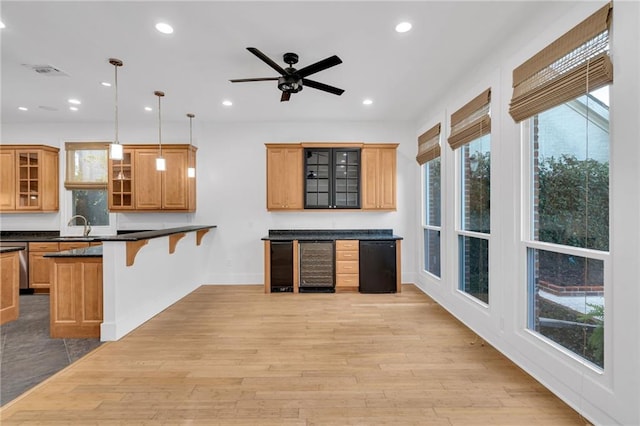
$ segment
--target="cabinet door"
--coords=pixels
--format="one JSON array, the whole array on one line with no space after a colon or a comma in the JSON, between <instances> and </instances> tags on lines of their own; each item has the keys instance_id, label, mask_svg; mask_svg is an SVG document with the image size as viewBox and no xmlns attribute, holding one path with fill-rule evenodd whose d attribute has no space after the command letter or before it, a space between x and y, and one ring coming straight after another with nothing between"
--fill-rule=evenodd
<instances>
[{"instance_id":1,"label":"cabinet door","mask_svg":"<svg viewBox=\"0 0 640 426\"><path fill-rule=\"evenodd\" d=\"M305 200L304 207L309 209L318 208L324 209L329 208L340 208L355 209L360 208L360 150L351 148L308 148L304 150L305 164Z\"/></svg>"},{"instance_id":2,"label":"cabinet door","mask_svg":"<svg viewBox=\"0 0 640 426\"><path fill-rule=\"evenodd\" d=\"M109 197L109 210L132 210L134 206L133 175L133 159L134 155L132 150L124 148L123 153L123 160L109 160L109 178L108 187Z\"/></svg>"},{"instance_id":3,"label":"cabinet door","mask_svg":"<svg viewBox=\"0 0 640 426\"><path fill-rule=\"evenodd\" d=\"M282 147L275 146L271 147L267 147L267 210L301 209L303 188L302 179L302 147Z\"/></svg>"},{"instance_id":4,"label":"cabinet door","mask_svg":"<svg viewBox=\"0 0 640 426\"><path fill-rule=\"evenodd\" d=\"M53 282L50 298L50 336L56 338L83 338L100 336L100 325L103 319L102 258L57 258L54 263Z\"/></svg>"},{"instance_id":5,"label":"cabinet door","mask_svg":"<svg viewBox=\"0 0 640 426\"><path fill-rule=\"evenodd\" d=\"M20 278L19 252L0 253L0 324L4 324L10 321L17 319L19 315L19 276Z\"/></svg>"},{"instance_id":6,"label":"cabinet door","mask_svg":"<svg viewBox=\"0 0 640 426\"><path fill-rule=\"evenodd\" d=\"M394 145L390 147L383 147L363 148L362 153L362 183L363 197L362 205L363 209L376 210L394 210L396 207L396 149Z\"/></svg>"},{"instance_id":7,"label":"cabinet door","mask_svg":"<svg viewBox=\"0 0 640 426\"><path fill-rule=\"evenodd\" d=\"M42 151L40 153L40 167L39 186L41 203L40 204L41 210L47 212L58 211L59 207L59 187L58 183L59 175L59 157L58 152Z\"/></svg>"},{"instance_id":8,"label":"cabinet door","mask_svg":"<svg viewBox=\"0 0 640 426\"><path fill-rule=\"evenodd\" d=\"M162 208L169 210L187 210L189 205L189 192L187 172L189 161L187 149L167 149L163 151L163 156L166 161L166 171L161 172L162 178Z\"/></svg>"},{"instance_id":9,"label":"cabinet door","mask_svg":"<svg viewBox=\"0 0 640 426\"><path fill-rule=\"evenodd\" d=\"M16 163L14 150L0 150L0 211L11 211L15 210L16 204L16 170L15 165Z\"/></svg>"},{"instance_id":10,"label":"cabinet door","mask_svg":"<svg viewBox=\"0 0 640 426\"><path fill-rule=\"evenodd\" d=\"M378 178L379 182L378 189L378 197L379 208L389 210L396 209L396 173L397 169L396 164L396 148L383 148L379 150L379 163Z\"/></svg>"},{"instance_id":11,"label":"cabinet door","mask_svg":"<svg viewBox=\"0 0 640 426\"><path fill-rule=\"evenodd\" d=\"M53 262L51 258L45 258L44 256L47 252L29 252L29 273L30 287L36 289L49 289L52 278Z\"/></svg>"},{"instance_id":12,"label":"cabinet door","mask_svg":"<svg viewBox=\"0 0 640 426\"><path fill-rule=\"evenodd\" d=\"M162 172L156 170L156 159L159 155L159 151L155 149L135 149L134 164L135 164L134 173L135 208L139 210L160 210L162 207Z\"/></svg>"},{"instance_id":13,"label":"cabinet door","mask_svg":"<svg viewBox=\"0 0 640 426\"><path fill-rule=\"evenodd\" d=\"M16 150L17 162L17 178L18 182L17 203L17 209L26 211L33 210L39 210L41 205L40 190L39 184L41 179L40 170L40 153L36 150Z\"/></svg>"}]
</instances>

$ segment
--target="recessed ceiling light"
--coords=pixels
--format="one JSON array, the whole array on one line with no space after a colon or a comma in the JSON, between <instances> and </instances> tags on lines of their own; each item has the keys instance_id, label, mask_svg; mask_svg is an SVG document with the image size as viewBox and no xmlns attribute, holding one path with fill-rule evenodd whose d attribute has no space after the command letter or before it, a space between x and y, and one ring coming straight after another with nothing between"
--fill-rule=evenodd
<instances>
[{"instance_id":1,"label":"recessed ceiling light","mask_svg":"<svg viewBox=\"0 0 640 426\"><path fill-rule=\"evenodd\" d=\"M371 105L373 103L372 99L365 99L362 101L363 105Z\"/></svg>"},{"instance_id":2,"label":"recessed ceiling light","mask_svg":"<svg viewBox=\"0 0 640 426\"><path fill-rule=\"evenodd\" d=\"M151 111L154 110L150 107L147 106L143 108L145 109L143 110L147 111Z\"/></svg>"},{"instance_id":3,"label":"recessed ceiling light","mask_svg":"<svg viewBox=\"0 0 640 426\"><path fill-rule=\"evenodd\" d=\"M160 32L164 34L172 34L174 30L173 29L170 24L160 22L155 25L155 28Z\"/></svg>"},{"instance_id":4,"label":"recessed ceiling light","mask_svg":"<svg viewBox=\"0 0 640 426\"><path fill-rule=\"evenodd\" d=\"M228 100L225 100L221 103L225 106L231 106L233 105L232 101Z\"/></svg>"},{"instance_id":5,"label":"recessed ceiling light","mask_svg":"<svg viewBox=\"0 0 640 426\"><path fill-rule=\"evenodd\" d=\"M79 105L81 104L81 101L76 99L69 99L68 101L70 104Z\"/></svg>"},{"instance_id":6,"label":"recessed ceiling light","mask_svg":"<svg viewBox=\"0 0 640 426\"><path fill-rule=\"evenodd\" d=\"M101 82L101 85L107 87L111 87L111 83L107 82Z\"/></svg>"},{"instance_id":7,"label":"recessed ceiling light","mask_svg":"<svg viewBox=\"0 0 640 426\"><path fill-rule=\"evenodd\" d=\"M17 108L20 110L23 111L28 111L28 108L26 107L21 106Z\"/></svg>"},{"instance_id":8,"label":"recessed ceiling light","mask_svg":"<svg viewBox=\"0 0 640 426\"><path fill-rule=\"evenodd\" d=\"M396 32L400 33L404 33L409 31L412 27L412 24L408 22L402 22L398 24L397 24L395 28Z\"/></svg>"},{"instance_id":9,"label":"recessed ceiling light","mask_svg":"<svg viewBox=\"0 0 640 426\"><path fill-rule=\"evenodd\" d=\"M68 108L72 111L78 111L78 108L73 106L72 106Z\"/></svg>"},{"instance_id":10,"label":"recessed ceiling light","mask_svg":"<svg viewBox=\"0 0 640 426\"><path fill-rule=\"evenodd\" d=\"M6 27L4 23L1 21L0 22L0 29L2 29Z\"/></svg>"}]
</instances>

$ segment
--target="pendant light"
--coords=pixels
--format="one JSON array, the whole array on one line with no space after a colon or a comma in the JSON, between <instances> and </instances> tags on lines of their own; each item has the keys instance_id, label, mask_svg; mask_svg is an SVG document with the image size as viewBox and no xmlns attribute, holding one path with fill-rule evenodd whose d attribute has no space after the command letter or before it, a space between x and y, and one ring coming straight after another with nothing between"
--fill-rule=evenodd
<instances>
[{"instance_id":1,"label":"pendant light","mask_svg":"<svg viewBox=\"0 0 640 426\"><path fill-rule=\"evenodd\" d=\"M161 91L155 91L154 93L158 98L158 108L159 130L159 155L156 159L156 171L166 171L166 164L165 160L162 155L162 149L161 126L161 99L165 94Z\"/></svg>"},{"instance_id":2,"label":"pendant light","mask_svg":"<svg viewBox=\"0 0 640 426\"><path fill-rule=\"evenodd\" d=\"M118 77L117 79L118 71L118 67L124 66L121 60L114 58L110 58L109 61L110 64L114 65L115 73L115 137L114 142L110 144L109 153L110 159L115 160L123 160L123 146L120 144L118 136Z\"/></svg>"},{"instance_id":3,"label":"pendant light","mask_svg":"<svg viewBox=\"0 0 640 426\"><path fill-rule=\"evenodd\" d=\"M189 137L189 166L187 170L187 176L190 178L195 178L195 169L194 165L192 165L191 161L192 153L191 155L192 137L192 120L195 116L194 114L190 113L186 114L186 115L189 119L189 130L190 128Z\"/></svg>"}]
</instances>

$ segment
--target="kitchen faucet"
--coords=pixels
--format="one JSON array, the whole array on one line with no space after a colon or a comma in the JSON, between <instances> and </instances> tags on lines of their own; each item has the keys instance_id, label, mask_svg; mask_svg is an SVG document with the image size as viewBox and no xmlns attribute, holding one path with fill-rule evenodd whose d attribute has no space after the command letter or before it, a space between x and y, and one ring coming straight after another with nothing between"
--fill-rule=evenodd
<instances>
[{"instance_id":1,"label":"kitchen faucet","mask_svg":"<svg viewBox=\"0 0 640 426\"><path fill-rule=\"evenodd\" d=\"M86 237L88 236L92 228L91 228L90 224L86 218L84 216L80 215L75 215L70 218L70 219L67 224L67 226L70 226L74 220L75 219L79 218L83 219L84 223L83 235Z\"/></svg>"}]
</instances>

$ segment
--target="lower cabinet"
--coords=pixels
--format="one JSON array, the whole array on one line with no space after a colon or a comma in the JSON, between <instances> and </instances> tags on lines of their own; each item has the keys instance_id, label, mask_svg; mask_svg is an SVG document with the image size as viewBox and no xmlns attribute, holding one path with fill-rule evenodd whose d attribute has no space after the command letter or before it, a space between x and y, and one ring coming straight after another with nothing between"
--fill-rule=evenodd
<instances>
[{"instance_id":1,"label":"lower cabinet","mask_svg":"<svg viewBox=\"0 0 640 426\"><path fill-rule=\"evenodd\" d=\"M335 240L335 251L333 247L333 242L285 241L275 241L265 240L264 248L265 264L265 293L278 292L320 292L324 291L374 293L393 293L401 291L400 255L401 249L400 240L370 240L366 241L352 240Z\"/></svg>"},{"instance_id":2,"label":"lower cabinet","mask_svg":"<svg viewBox=\"0 0 640 426\"><path fill-rule=\"evenodd\" d=\"M19 284L20 274L19 251L0 253L0 325L17 319L19 315Z\"/></svg>"},{"instance_id":3,"label":"lower cabinet","mask_svg":"<svg viewBox=\"0 0 640 426\"><path fill-rule=\"evenodd\" d=\"M45 254L59 251L59 244L56 242L33 242L29 244L29 287L35 290L35 292L44 293L49 292L53 271L53 259L44 257Z\"/></svg>"},{"instance_id":4,"label":"lower cabinet","mask_svg":"<svg viewBox=\"0 0 640 426\"><path fill-rule=\"evenodd\" d=\"M89 247L90 243L78 241L68 242L33 242L29 243L29 286L37 293L48 293L53 279L53 259L45 256L48 253L81 248ZM98 243L91 243L92 244L100 244Z\"/></svg>"},{"instance_id":5,"label":"lower cabinet","mask_svg":"<svg viewBox=\"0 0 640 426\"><path fill-rule=\"evenodd\" d=\"M53 280L50 291L50 335L54 338L77 338L100 337L100 326L103 320L103 298L102 257L54 257Z\"/></svg>"},{"instance_id":6,"label":"lower cabinet","mask_svg":"<svg viewBox=\"0 0 640 426\"><path fill-rule=\"evenodd\" d=\"M336 291L358 291L359 285L359 246L357 240L336 240Z\"/></svg>"}]
</instances>

